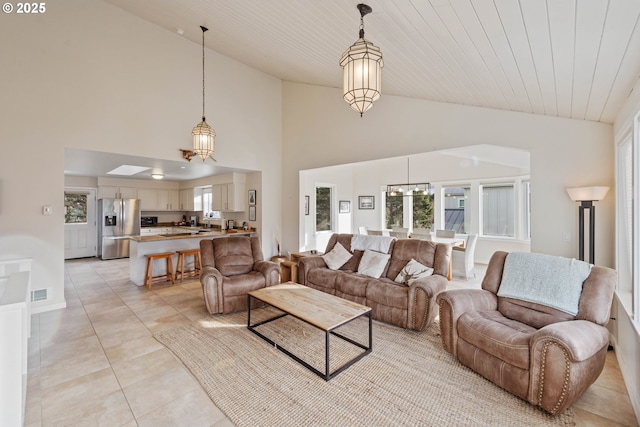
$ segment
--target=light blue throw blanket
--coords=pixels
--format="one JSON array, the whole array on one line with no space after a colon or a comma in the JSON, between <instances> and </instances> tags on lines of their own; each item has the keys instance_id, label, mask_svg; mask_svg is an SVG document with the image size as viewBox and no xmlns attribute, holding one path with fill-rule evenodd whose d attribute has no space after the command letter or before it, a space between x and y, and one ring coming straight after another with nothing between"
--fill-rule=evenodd
<instances>
[{"instance_id":1,"label":"light blue throw blanket","mask_svg":"<svg viewBox=\"0 0 640 427\"><path fill-rule=\"evenodd\" d=\"M363 251L367 249L383 253L388 253L390 246L392 241L396 240L396 238L387 236L365 235L361 235L357 234L352 236L351 245L351 251L359 250Z\"/></svg>"},{"instance_id":2,"label":"light blue throw blanket","mask_svg":"<svg viewBox=\"0 0 640 427\"><path fill-rule=\"evenodd\" d=\"M497 296L506 297L541 304L575 316L578 312L578 307L583 283L591 272L591 265L583 261L548 255L532 253L512 252L507 255L504 266L501 284Z\"/></svg>"}]
</instances>

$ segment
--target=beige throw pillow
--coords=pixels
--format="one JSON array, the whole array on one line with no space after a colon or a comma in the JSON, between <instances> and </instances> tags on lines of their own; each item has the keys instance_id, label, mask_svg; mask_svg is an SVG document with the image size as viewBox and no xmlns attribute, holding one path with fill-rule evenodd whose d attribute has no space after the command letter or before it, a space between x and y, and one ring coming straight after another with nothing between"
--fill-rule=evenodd
<instances>
[{"instance_id":1,"label":"beige throw pillow","mask_svg":"<svg viewBox=\"0 0 640 427\"><path fill-rule=\"evenodd\" d=\"M403 268L399 273L395 279L396 282L409 286L415 281L421 278L427 277L433 275L434 269L423 265L414 259L411 259Z\"/></svg>"},{"instance_id":2,"label":"beige throw pillow","mask_svg":"<svg viewBox=\"0 0 640 427\"><path fill-rule=\"evenodd\" d=\"M348 262L353 255L339 243L336 243L332 250L326 254L322 256L322 257L329 268L333 270L336 270L343 266L347 262Z\"/></svg>"},{"instance_id":3,"label":"beige throw pillow","mask_svg":"<svg viewBox=\"0 0 640 427\"><path fill-rule=\"evenodd\" d=\"M375 278L380 278L390 257L390 254L386 254L370 250L365 250L358 267L357 273Z\"/></svg>"}]
</instances>

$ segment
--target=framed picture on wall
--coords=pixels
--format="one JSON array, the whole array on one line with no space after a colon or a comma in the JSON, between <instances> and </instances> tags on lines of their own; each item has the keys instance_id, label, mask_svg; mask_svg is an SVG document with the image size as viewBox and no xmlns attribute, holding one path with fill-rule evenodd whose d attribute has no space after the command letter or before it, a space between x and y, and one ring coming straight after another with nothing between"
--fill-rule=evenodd
<instances>
[{"instance_id":1,"label":"framed picture on wall","mask_svg":"<svg viewBox=\"0 0 640 427\"><path fill-rule=\"evenodd\" d=\"M339 201L339 213L350 213L350 201L346 201L342 200L344 201Z\"/></svg>"},{"instance_id":2,"label":"framed picture on wall","mask_svg":"<svg viewBox=\"0 0 640 427\"><path fill-rule=\"evenodd\" d=\"M249 206L249 221L256 221L256 206Z\"/></svg>"},{"instance_id":3,"label":"framed picture on wall","mask_svg":"<svg viewBox=\"0 0 640 427\"><path fill-rule=\"evenodd\" d=\"M249 206L255 206L256 204L256 190L248 190L248 196Z\"/></svg>"},{"instance_id":4,"label":"framed picture on wall","mask_svg":"<svg viewBox=\"0 0 640 427\"><path fill-rule=\"evenodd\" d=\"M374 209L374 203L375 197L373 196L359 196L358 201L359 199L359 209Z\"/></svg>"},{"instance_id":5,"label":"framed picture on wall","mask_svg":"<svg viewBox=\"0 0 640 427\"><path fill-rule=\"evenodd\" d=\"M305 215L309 215L309 201L310 199L308 195L305 195L305 202L304 209Z\"/></svg>"}]
</instances>

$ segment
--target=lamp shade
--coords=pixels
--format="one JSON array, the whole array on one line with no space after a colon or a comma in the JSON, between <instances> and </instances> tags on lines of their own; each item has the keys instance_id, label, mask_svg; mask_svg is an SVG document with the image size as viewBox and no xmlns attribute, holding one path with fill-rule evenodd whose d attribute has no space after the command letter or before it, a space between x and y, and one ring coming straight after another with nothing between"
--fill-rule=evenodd
<instances>
[{"instance_id":1,"label":"lamp shade","mask_svg":"<svg viewBox=\"0 0 640 427\"><path fill-rule=\"evenodd\" d=\"M215 151L215 131L208 125L203 116L203 120L192 129L193 145L193 151L204 161Z\"/></svg>"},{"instance_id":2,"label":"lamp shade","mask_svg":"<svg viewBox=\"0 0 640 427\"><path fill-rule=\"evenodd\" d=\"M588 187L566 188L567 192L573 201L599 201L603 199L606 195L610 187L602 186L591 186L593 187Z\"/></svg>"},{"instance_id":3,"label":"lamp shade","mask_svg":"<svg viewBox=\"0 0 640 427\"><path fill-rule=\"evenodd\" d=\"M360 38L344 53L340 61L340 65L343 70L343 96L345 100L353 109L361 114L370 109L375 101L380 97L381 89L381 69L383 65L382 55L380 49L364 38Z\"/></svg>"}]
</instances>

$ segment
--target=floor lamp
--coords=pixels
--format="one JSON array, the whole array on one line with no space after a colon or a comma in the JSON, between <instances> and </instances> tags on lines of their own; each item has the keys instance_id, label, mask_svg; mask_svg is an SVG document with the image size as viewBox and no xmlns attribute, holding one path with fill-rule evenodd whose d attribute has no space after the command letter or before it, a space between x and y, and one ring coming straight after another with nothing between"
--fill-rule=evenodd
<instances>
[{"instance_id":1,"label":"floor lamp","mask_svg":"<svg viewBox=\"0 0 640 427\"><path fill-rule=\"evenodd\" d=\"M580 202L579 209L579 259L585 261L584 247L585 233L584 214L585 210L589 210L589 263L595 264L595 205L592 203L602 200L608 192L609 187L601 186L589 187L567 188L567 192L573 201Z\"/></svg>"}]
</instances>

